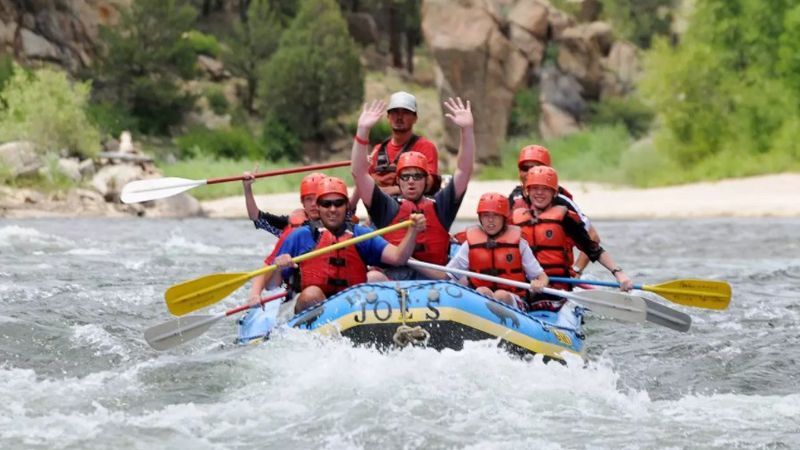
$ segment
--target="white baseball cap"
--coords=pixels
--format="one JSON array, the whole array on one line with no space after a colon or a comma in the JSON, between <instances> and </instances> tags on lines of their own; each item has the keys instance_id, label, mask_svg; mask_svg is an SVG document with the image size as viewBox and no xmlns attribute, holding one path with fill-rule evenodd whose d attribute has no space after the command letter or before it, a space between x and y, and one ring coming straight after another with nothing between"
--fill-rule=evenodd
<instances>
[{"instance_id":1,"label":"white baseball cap","mask_svg":"<svg viewBox=\"0 0 800 450\"><path fill-rule=\"evenodd\" d=\"M398 108L406 109L415 113L417 112L417 104L415 96L407 92L400 91L391 95L389 103L387 109L387 111Z\"/></svg>"}]
</instances>

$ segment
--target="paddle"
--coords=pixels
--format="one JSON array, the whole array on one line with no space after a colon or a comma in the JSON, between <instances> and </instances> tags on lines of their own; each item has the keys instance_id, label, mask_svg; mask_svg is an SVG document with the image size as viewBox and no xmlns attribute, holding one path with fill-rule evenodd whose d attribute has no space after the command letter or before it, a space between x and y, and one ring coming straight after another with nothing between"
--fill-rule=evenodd
<instances>
[{"instance_id":1,"label":"paddle","mask_svg":"<svg viewBox=\"0 0 800 450\"><path fill-rule=\"evenodd\" d=\"M271 272L278 267L274 264L250 272L240 273L220 273L208 275L174 285L165 291L165 298L168 309L172 314L180 316L213 304L223 299L243 285L252 278L259 275ZM407 220L402 222L355 237L324 248L316 250L294 257L292 261L297 263L361 242L383 234L413 225L413 220Z\"/></svg>"},{"instance_id":2,"label":"paddle","mask_svg":"<svg viewBox=\"0 0 800 450\"><path fill-rule=\"evenodd\" d=\"M153 348L157 350L165 350L171 348L195 338L203 334L217 321L223 318L251 308L256 304L248 304L234 308L222 313L214 315L194 315L182 318L178 318L149 328L144 332L144 336L147 343ZM262 305L266 303L287 296L287 291L282 291L273 295L261 299L257 305Z\"/></svg>"},{"instance_id":3,"label":"paddle","mask_svg":"<svg viewBox=\"0 0 800 450\"><path fill-rule=\"evenodd\" d=\"M544 288L544 293L569 299L580 305L588 308L600 315L628 322L640 323L646 321L647 311L644 299L618 292L596 290L577 293L572 293L549 288ZM410 259L407 264L412 267L431 269L481 279L488 281L526 289L530 289L530 284L497 277L438 265Z\"/></svg>"},{"instance_id":4,"label":"paddle","mask_svg":"<svg viewBox=\"0 0 800 450\"><path fill-rule=\"evenodd\" d=\"M726 309L731 299L731 288L729 284L723 281L688 279L670 281L655 285L634 285L635 289L653 292L674 303L694 307L719 310ZM619 283L615 282L555 277L550 277L551 282L557 282L573 284L583 284L614 287L619 287Z\"/></svg>"},{"instance_id":5,"label":"paddle","mask_svg":"<svg viewBox=\"0 0 800 450\"><path fill-rule=\"evenodd\" d=\"M138 180L127 183L122 190L120 198L123 203L137 203L170 197L199 186L243 180L244 176L235 176L202 180L193 180L175 177ZM301 167L277 170L252 174L256 178L267 177L295 173L312 171L345 166L350 165L350 161L339 162L305 166Z\"/></svg>"}]
</instances>

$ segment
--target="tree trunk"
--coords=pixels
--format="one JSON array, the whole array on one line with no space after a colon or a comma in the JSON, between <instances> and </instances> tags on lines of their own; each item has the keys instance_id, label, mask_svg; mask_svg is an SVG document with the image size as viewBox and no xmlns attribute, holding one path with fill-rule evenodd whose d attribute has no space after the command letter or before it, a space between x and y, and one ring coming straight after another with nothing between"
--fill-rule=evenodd
<instances>
[{"instance_id":1,"label":"tree trunk","mask_svg":"<svg viewBox=\"0 0 800 450\"><path fill-rule=\"evenodd\" d=\"M392 65L397 68L403 68L402 53L400 39L400 32L398 24L398 13L393 1L389 0L387 2L387 16L389 40L389 48L392 58Z\"/></svg>"},{"instance_id":2,"label":"tree trunk","mask_svg":"<svg viewBox=\"0 0 800 450\"><path fill-rule=\"evenodd\" d=\"M406 36L406 68L410 74L414 74L414 60L413 62L414 54L414 50L416 42L416 39L413 33L407 31Z\"/></svg>"}]
</instances>

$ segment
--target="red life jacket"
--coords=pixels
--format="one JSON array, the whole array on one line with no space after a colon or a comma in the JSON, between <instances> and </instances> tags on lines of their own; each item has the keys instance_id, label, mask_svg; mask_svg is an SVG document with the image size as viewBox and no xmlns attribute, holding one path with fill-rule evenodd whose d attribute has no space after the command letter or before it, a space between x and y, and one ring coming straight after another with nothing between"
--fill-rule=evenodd
<instances>
[{"instance_id":1,"label":"red life jacket","mask_svg":"<svg viewBox=\"0 0 800 450\"><path fill-rule=\"evenodd\" d=\"M548 276L569 277L573 275L571 267L574 259L572 251L573 243L564 231L562 224L564 217L568 214L574 214L565 207L561 206L552 206L535 217L531 214L531 210L525 209L515 209L512 215L512 223L521 227L522 231L522 236L529 244L536 258ZM554 288L565 290L571 290L571 284L551 283Z\"/></svg>"},{"instance_id":2,"label":"red life jacket","mask_svg":"<svg viewBox=\"0 0 800 450\"><path fill-rule=\"evenodd\" d=\"M282 231L271 253L265 258L264 263L267 265L271 265L277 255L277 252L290 233L305 223L308 219L308 218L304 209L296 209L289 215L288 224Z\"/></svg>"},{"instance_id":3,"label":"red life jacket","mask_svg":"<svg viewBox=\"0 0 800 450\"><path fill-rule=\"evenodd\" d=\"M448 232L438 219L435 208L435 201L427 197L423 197L415 203L404 199L398 199L400 209L389 225L407 220L412 213L420 213L425 215L427 223L425 229L417 234L415 249L412 256L421 261L442 265L446 264L448 258L450 237ZM399 245L406 233L407 229L401 229L383 235L387 241L395 245Z\"/></svg>"},{"instance_id":4,"label":"red life jacket","mask_svg":"<svg viewBox=\"0 0 800 450\"><path fill-rule=\"evenodd\" d=\"M354 244L334 252L312 258L300 263L299 268L301 279L300 285L301 291L309 286L317 286L324 292L326 296L330 296L350 286L366 281L366 266ZM345 232L338 238L326 228L322 227L318 229L312 225L312 235L318 235L317 244L314 250L321 249L353 237L353 227L348 225Z\"/></svg>"},{"instance_id":5,"label":"red life jacket","mask_svg":"<svg viewBox=\"0 0 800 450\"><path fill-rule=\"evenodd\" d=\"M466 229L466 240L469 246L469 271L500 277L511 280L527 283L526 277L522 264L522 259L519 247L522 234L520 227L509 225L497 236L490 238L480 226L474 226ZM520 295L525 295L528 290L469 277L471 287L479 287L484 286L493 290L502 289L510 291Z\"/></svg>"}]
</instances>

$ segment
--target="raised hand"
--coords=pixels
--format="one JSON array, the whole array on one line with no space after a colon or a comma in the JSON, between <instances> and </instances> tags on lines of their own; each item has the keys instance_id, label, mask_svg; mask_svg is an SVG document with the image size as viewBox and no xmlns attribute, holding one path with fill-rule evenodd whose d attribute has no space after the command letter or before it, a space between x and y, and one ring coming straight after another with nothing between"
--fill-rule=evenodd
<instances>
[{"instance_id":1,"label":"raised hand","mask_svg":"<svg viewBox=\"0 0 800 450\"><path fill-rule=\"evenodd\" d=\"M364 103L363 110L358 120L358 128L368 131L384 116L386 104L383 100L373 100L370 104Z\"/></svg>"},{"instance_id":2,"label":"raised hand","mask_svg":"<svg viewBox=\"0 0 800 450\"><path fill-rule=\"evenodd\" d=\"M460 97L454 99L451 97L443 103L449 112L444 115L455 123L455 124L461 128L466 128L473 127L474 123L473 116L471 110L471 105L468 99L465 106Z\"/></svg>"}]
</instances>

